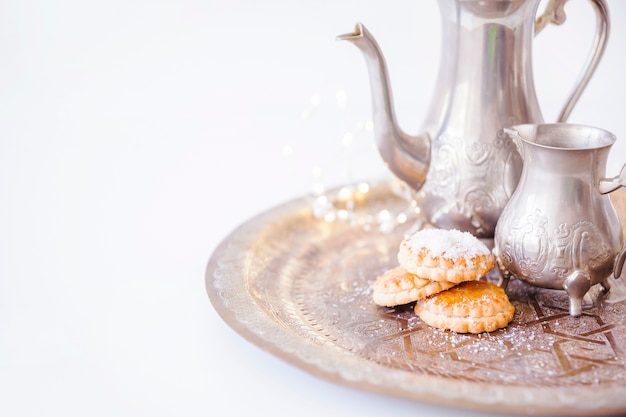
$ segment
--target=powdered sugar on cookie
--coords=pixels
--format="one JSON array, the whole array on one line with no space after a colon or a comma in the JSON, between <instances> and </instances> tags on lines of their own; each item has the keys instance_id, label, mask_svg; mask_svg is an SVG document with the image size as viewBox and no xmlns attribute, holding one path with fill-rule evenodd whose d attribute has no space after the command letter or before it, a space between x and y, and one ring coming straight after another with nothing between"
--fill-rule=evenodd
<instances>
[{"instance_id":1,"label":"powdered sugar on cookie","mask_svg":"<svg viewBox=\"0 0 626 417\"><path fill-rule=\"evenodd\" d=\"M454 229L450 230L438 229L423 229L404 239L413 252L427 251L432 256L443 257L455 261L463 257L468 262L480 256L490 255L489 249L478 239L473 235L468 232L464 232Z\"/></svg>"},{"instance_id":2,"label":"powdered sugar on cookie","mask_svg":"<svg viewBox=\"0 0 626 417\"><path fill-rule=\"evenodd\" d=\"M485 244L469 233L456 230L434 229L423 229L406 238L401 242L397 256L400 265L408 271L423 278L438 281L448 281L456 283L478 279L494 267L495 259Z\"/></svg>"}]
</instances>

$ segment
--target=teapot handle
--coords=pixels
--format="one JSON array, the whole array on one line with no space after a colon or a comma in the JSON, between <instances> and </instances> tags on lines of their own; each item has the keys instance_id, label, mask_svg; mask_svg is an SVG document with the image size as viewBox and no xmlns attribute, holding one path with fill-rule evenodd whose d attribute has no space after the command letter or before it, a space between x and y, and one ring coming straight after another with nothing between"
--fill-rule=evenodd
<instances>
[{"instance_id":1,"label":"teapot handle","mask_svg":"<svg viewBox=\"0 0 626 417\"><path fill-rule=\"evenodd\" d=\"M594 40L589 57L584 70L577 81L576 86L570 95L558 118L558 122L565 122L582 94L594 72L604 52L608 38L610 25L608 8L604 0L590 0L596 14L596 30ZM550 23L559 25L565 22L566 18L564 7L568 0L550 0L543 14L536 19L535 24L535 36Z\"/></svg>"}]
</instances>

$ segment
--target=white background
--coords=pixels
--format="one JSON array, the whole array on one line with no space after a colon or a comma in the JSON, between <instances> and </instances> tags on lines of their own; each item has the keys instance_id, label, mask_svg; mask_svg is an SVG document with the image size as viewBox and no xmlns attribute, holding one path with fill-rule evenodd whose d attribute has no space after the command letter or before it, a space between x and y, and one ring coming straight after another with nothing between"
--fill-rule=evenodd
<instances>
[{"instance_id":1,"label":"white background","mask_svg":"<svg viewBox=\"0 0 626 417\"><path fill-rule=\"evenodd\" d=\"M346 388L314 377L251 345L222 321L206 297L204 271L212 251L234 228L260 212L310 192L315 184L328 186L387 175L365 126L370 117L369 85L363 58L354 46L334 40L362 20L375 35L388 60L400 123L408 132L417 132L431 97L440 52L437 1L249 1L27 0L0 2L0 414L10 416L242 416L244 412L291 413L301 416L480 415L476 413L405 401ZM569 121L604 127L619 136L606 171L613 177L626 159L626 2L609 0L613 24L606 55ZM554 121L586 57L595 19L587 2L572 0L567 8L569 20L563 27L546 29L534 42L535 83L546 121Z\"/></svg>"}]
</instances>

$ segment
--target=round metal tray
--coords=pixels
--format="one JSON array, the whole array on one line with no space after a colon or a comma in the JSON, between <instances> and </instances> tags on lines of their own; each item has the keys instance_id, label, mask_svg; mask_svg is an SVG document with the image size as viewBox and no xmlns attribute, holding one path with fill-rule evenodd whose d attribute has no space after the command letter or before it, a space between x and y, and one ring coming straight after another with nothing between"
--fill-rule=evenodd
<instances>
[{"instance_id":1,"label":"round metal tray","mask_svg":"<svg viewBox=\"0 0 626 417\"><path fill-rule=\"evenodd\" d=\"M544 415L606 415L626 413L626 299L622 284L615 280L610 292L587 304L582 317L574 318L568 315L568 300L565 291L540 289L513 279L507 290L516 310L514 318L507 328L488 334L466 335L430 328L414 315L412 305L395 308L378 307L371 301L371 285L376 276L397 264L396 256L399 243L411 222L390 232L371 230L341 222L325 222L312 215L310 198L301 198L267 211L237 228L214 251L206 269L206 287L213 306L226 323L251 342L300 368L336 383L420 401L470 409ZM401 209L408 203L384 184L373 188L356 207L356 211L375 212L381 208ZM626 193L620 190L611 195L622 220L626 218Z\"/></svg>"}]
</instances>

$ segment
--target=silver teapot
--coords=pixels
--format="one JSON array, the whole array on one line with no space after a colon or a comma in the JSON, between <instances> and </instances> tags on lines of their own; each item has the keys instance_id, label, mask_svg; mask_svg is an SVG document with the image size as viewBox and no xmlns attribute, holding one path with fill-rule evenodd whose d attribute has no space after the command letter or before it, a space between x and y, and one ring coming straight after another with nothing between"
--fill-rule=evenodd
<instances>
[{"instance_id":1,"label":"silver teapot","mask_svg":"<svg viewBox=\"0 0 626 417\"><path fill-rule=\"evenodd\" d=\"M552 0L541 17L535 21L540 0L438 0L442 24L442 50L435 93L423 125L423 133L413 136L401 131L394 113L387 69L383 54L370 32L359 22L353 32L337 37L351 42L363 52L370 75L375 139L382 158L394 174L417 191L416 199L422 212L422 221L443 228L454 228L470 232L480 237L493 237L495 226L502 210L518 182L523 163L516 148L502 131L502 127L523 123L544 123L534 89L532 67L532 42L534 35L550 22L560 24L565 20L563 9L566 0ZM593 73L604 51L609 29L608 10L604 0L590 0L597 14L595 39L587 65L558 120L565 121Z\"/></svg>"},{"instance_id":2,"label":"silver teapot","mask_svg":"<svg viewBox=\"0 0 626 417\"><path fill-rule=\"evenodd\" d=\"M514 141L519 142L524 158L523 170L518 186L504 208L495 230L494 253L506 286L512 276L538 287L565 290L569 297L569 311L571 316L580 316L583 298L593 285L600 284L609 289L608 279L611 275L620 276L626 255L620 221L608 193L626 185L626 164L617 177L605 178L605 169L610 149L616 139L612 133L596 127L559 123L553 124L524 124L505 129Z\"/></svg>"}]
</instances>

